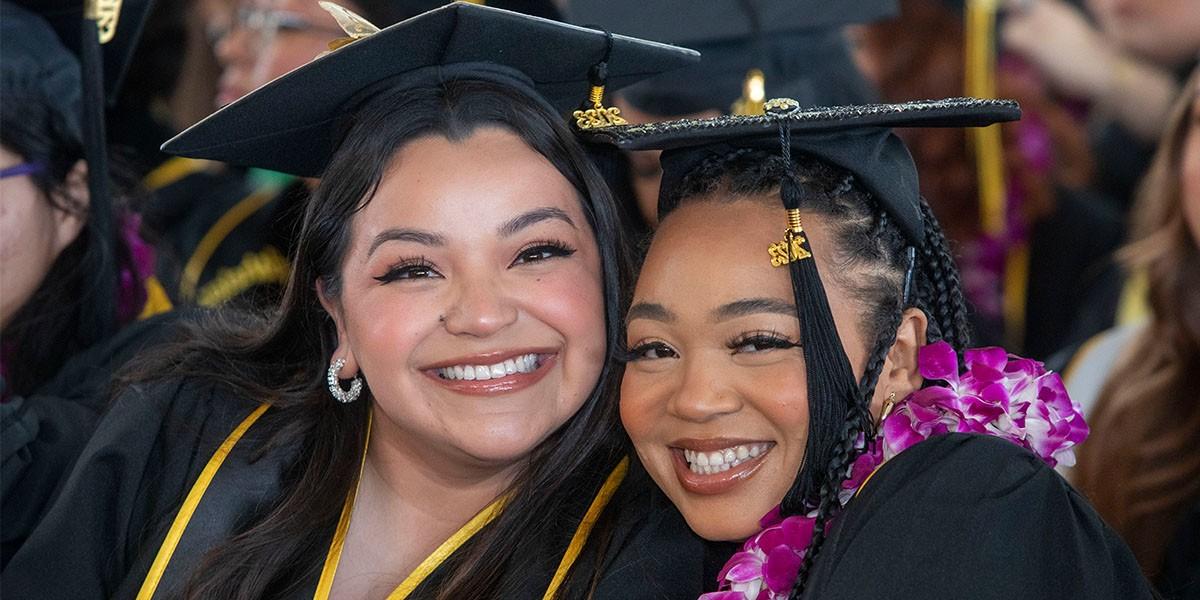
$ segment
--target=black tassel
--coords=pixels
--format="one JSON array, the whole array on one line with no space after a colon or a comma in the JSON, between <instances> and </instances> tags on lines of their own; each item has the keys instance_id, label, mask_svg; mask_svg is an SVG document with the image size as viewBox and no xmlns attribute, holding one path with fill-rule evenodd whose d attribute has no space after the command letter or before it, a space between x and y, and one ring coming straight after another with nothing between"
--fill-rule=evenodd
<instances>
[{"instance_id":1,"label":"black tassel","mask_svg":"<svg viewBox=\"0 0 1200 600\"><path fill-rule=\"evenodd\" d=\"M839 337L814 257L793 260L789 263L794 295L800 321L801 336L806 364L809 426L804 463L781 507L784 515L800 514L809 510L804 502L817 496L835 447L841 442L842 425L851 406L861 401L851 365ZM781 182L781 196L785 209L799 209L803 194L790 169ZM809 254L816 255L806 238L802 243ZM790 163L790 147L784 152Z\"/></svg>"},{"instance_id":2,"label":"black tassel","mask_svg":"<svg viewBox=\"0 0 1200 600\"><path fill-rule=\"evenodd\" d=\"M85 158L87 162L89 194L88 227L91 240L100 253L100 264L90 275L92 280L85 292L91 296L85 303L89 308L80 325L84 339L101 340L113 335L116 328L117 279L115 253L116 232L109 194L105 123L105 101L102 53L96 21L86 17L82 21L82 35L81 48L83 131Z\"/></svg>"}]
</instances>

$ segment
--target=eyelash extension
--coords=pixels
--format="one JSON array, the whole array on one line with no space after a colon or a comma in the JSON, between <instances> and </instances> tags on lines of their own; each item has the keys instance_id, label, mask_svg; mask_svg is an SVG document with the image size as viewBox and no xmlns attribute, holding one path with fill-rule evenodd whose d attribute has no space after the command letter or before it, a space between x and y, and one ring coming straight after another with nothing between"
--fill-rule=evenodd
<instances>
[{"instance_id":1,"label":"eyelash extension","mask_svg":"<svg viewBox=\"0 0 1200 600\"><path fill-rule=\"evenodd\" d=\"M740 347L752 343L762 349L786 349L803 347L801 343L793 341L774 330L767 331L763 330L744 333L726 343L729 350L736 350Z\"/></svg>"},{"instance_id":2,"label":"eyelash extension","mask_svg":"<svg viewBox=\"0 0 1200 600\"><path fill-rule=\"evenodd\" d=\"M402 260L394 264L382 275L373 278L382 283L388 283L402 278L405 270L415 268L424 268L433 271L435 266L423 255L421 256Z\"/></svg>"},{"instance_id":3,"label":"eyelash extension","mask_svg":"<svg viewBox=\"0 0 1200 600\"><path fill-rule=\"evenodd\" d=\"M515 262L523 255L533 250L542 249L551 249L557 254L548 258L558 257L565 257L573 255L576 251L576 249L561 241L548 239L535 241L528 244L523 247L517 252Z\"/></svg>"},{"instance_id":4,"label":"eyelash extension","mask_svg":"<svg viewBox=\"0 0 1200 600\"><path fill-rule=\"evenodd\" d=\"M669 349L669 346L664 342L657 340L650 340L637 345L632 348L627 348L624 343L614 351L614 360L621 364L626 364L644 359L642 355L647 349L653 346L657 346Z\"/></svg>"}]
</instances>

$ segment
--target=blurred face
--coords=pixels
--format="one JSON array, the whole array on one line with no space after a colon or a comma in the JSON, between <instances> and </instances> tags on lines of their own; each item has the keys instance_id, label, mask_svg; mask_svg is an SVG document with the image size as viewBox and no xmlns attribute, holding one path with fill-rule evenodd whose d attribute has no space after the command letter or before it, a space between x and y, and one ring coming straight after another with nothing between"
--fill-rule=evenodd
<instances>
[{"instance_id":1,"label":"blurred face","mask_svg":"<svg viewBox=\"0 0 1200 600\"><path fill-rule=\"evenodd\" d=\"M1200 8L1194 0L1087 0L1087 5L1104 31L1122 47L1151 60L1169 66L1179 65L1191 58L1200 50Z\"/></svg>"},{"instance_id":2,"label":"blurred face","mask_svg":"<svg viewBox=\"0 0 1200 600\"><path fill-rule=\"evenodd\" d=\"M583 212L578 192L553 165L514 134L485 127L459 143L436 136L415 139L398 152L372 200L353 218L351 243L344 261L341 297L325 301L338 326L339 346L334 357L347 358L341 377L364 376L376 403L376 430L387 434L385 441L443 473L465 468L489 471L511 467L578 411L598 382L606 351L600 259L596 240Z\"/></svg>"},{"instance_id":3,"label":"blurred face","mask_svg":"<svg viewBox=\"0 0 1200 600\"><path fill-rule=\"evenodd\" d=\"M774 199L749 199L730 202L697 201L676 209L659 226L640 275L627 321L627 346L635 357L626 369L621 390L621 417L640 458L653 478L678 507L693 530L709 540L741 540L758 531L758 520L782 500L803 463L808 424L805 364L788 268L772 268L766 248L780 239L787 215ZM858 376L866 357L857 321L861 308L851 305L842 287L823 277L837 328ZM832 272L821 248L829 248L820 216L804 214L804 224L822 273Z\"/></svg>"},{"instance_id":4,"label":"blurred face","mask_svg":"<svg viewBox=\"0 0 1200 600\"><path fill-rule=\"evenodd\" d=\"M632 184L635 192L639 211L644 221L652 228L658 225L657 210L662 171L659 159L661 151L657 150L629 151ZM682 118L709 118L719 116L719 111L712 110L686 115L670 116L656 115L639 110L618 95L614 100L614 105L620 108L622 116L631 124L642 124Z\"/></svg>"},{"instance_id":5,"label":"blurred face","mask_svg":"<svg viewBox=\"0 0 1200 600\"><path fill-rule=\"evenodd\" d=\"M1189 117L1190 124L1185 138L1181 155L1181 192L1185 218L1196 244L1200 248L1200 81L1191 92L1194 97Z\"/></svg>"},{"instance_id":6,"label":"blurred face","mask_svg":"<svg viewBox=\"0 0 1200 600\"><path fill-rule=\"evenodd\" d=\"M217 100L218 106L223 106L278 77L310 61L327 50L329 41L346 36L334 19L315 2L307 0L241 0L227 32L220 36L216 46L216 53L222 69ZM352 1L338 3L355 12L360 10Z\"/></svg>"},{"instance_id":7,"label":"blurred face","mask_svg":"<svg viewBox=\"0 0 1200 600\"><path fill-rule=\"evenodd\" d=\"M17 175L0 179L0 329L6 327L12 318L25 304L38 288L58 256L78 235L84 219L77 213L58 208L51 204L29 175ZM81 161L69 177L68 189L86 195L85 169ZM22 157L0 146L0 170L24 163Z\"/></svg>"}]
</instances>

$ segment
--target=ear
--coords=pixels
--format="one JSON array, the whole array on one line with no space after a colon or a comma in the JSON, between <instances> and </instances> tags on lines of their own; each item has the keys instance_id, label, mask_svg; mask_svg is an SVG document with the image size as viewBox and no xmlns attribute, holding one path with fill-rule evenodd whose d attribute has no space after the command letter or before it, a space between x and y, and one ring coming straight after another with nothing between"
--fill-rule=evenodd
<instances>
[{"instance_id":1,"label":"ear","mask_svg":"<svg viewBox=\"0 0 1200 600\"><path fill-rule=\"evenodd\" d=\"M914 307L904 310L894 343L887 355L870 405L870 413L878 419L884 405L892 395L898 402L922 386L923 378L919 372L917 359L920 348L925 345L928 319L924 312Z\"/></svg>"},{"instance_id":2,"label":"ear","mask_svg":"<svg viewBox=\"0 0 1200 600\"><path fill-rule=\"evenodd\" d=\"M90 203L90 190L88 184L88 168L85 161L79 159L68 173L64 181L64 188L55 199L56 208L54 212L56 224L54 238L55 253L60 253L78 237L87 220Z\"/></svg>"},{"instance_id":3,"label":"ear","mask_svg":"<svg viewBox=\"0 0 1200 600\"><path fill-rule=\"evenodd\" d=\"M349 343L347 332L345 325L344 314L339 300L329 295L322 280L318 278L315 283L317 294L321 305L334 321L337 332L337 346L333 356L329 357L330 365L339 358L345 359L345 364L337 375L342 379L349 379L358 374L359 370L356 359Z\"/></svg>"}]
</instances>

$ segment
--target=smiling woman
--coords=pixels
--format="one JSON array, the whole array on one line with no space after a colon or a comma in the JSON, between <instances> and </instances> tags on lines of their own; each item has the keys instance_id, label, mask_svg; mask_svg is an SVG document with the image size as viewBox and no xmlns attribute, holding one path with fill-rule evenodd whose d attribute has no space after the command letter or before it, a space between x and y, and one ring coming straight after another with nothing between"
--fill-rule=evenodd
<instances>
[{"instance_id":1,"label":"smiling woman","mask_svg":"<svg viewBox=\"0 0 1200 600\"><path fill-rule=\"evenodd\" d=\"M919 194L912 158L890 127L981 125L1018 118L1020 109L1011 101L963 99L801 110L795 100L768 101L766 115L680 121L603 130L592 137L632 150L663 149L664 184L658 201L661 220L644 261L627 318L627 366L621 388L621 416L639 458L694 531L709 540L745 542L717 576L719 591L703 595L703 600L774 600L808 598L1150 598L1150 590L1125 546L1050 467L1073 460L1073 447L1086 436L1086 426L1056 375L996 348L968 350L965 311L958 275L938 223ZM957 349L964 354L967 372L959 372Z\"/></svg>"},{"instance_id":2,"label":"smiling woman","mask_svg":"<svg viewBox=\"0 0 1200 600\"><path fill-rule=\"evenodd\" d=\"M686 598L700 591L703 547L625 456L612 390L621 297L628 266L613 199L564 118L555 86L585 91L588 70L600 61L615 81L656 72L692 58L688 51L465 4L455 4L359 39L261 88L202 122L166 146L176 152L323 176L304 214L287 291L279 310L260 318L225 315L194 328L177 348L148 360L113 406L42 525L4 573L6 594L31 597L342 598ZM651 583L669 577L675 582L669 591ZM82 543L66 543L79 530L89 535Z\"/></svg>"}]
</instances>

